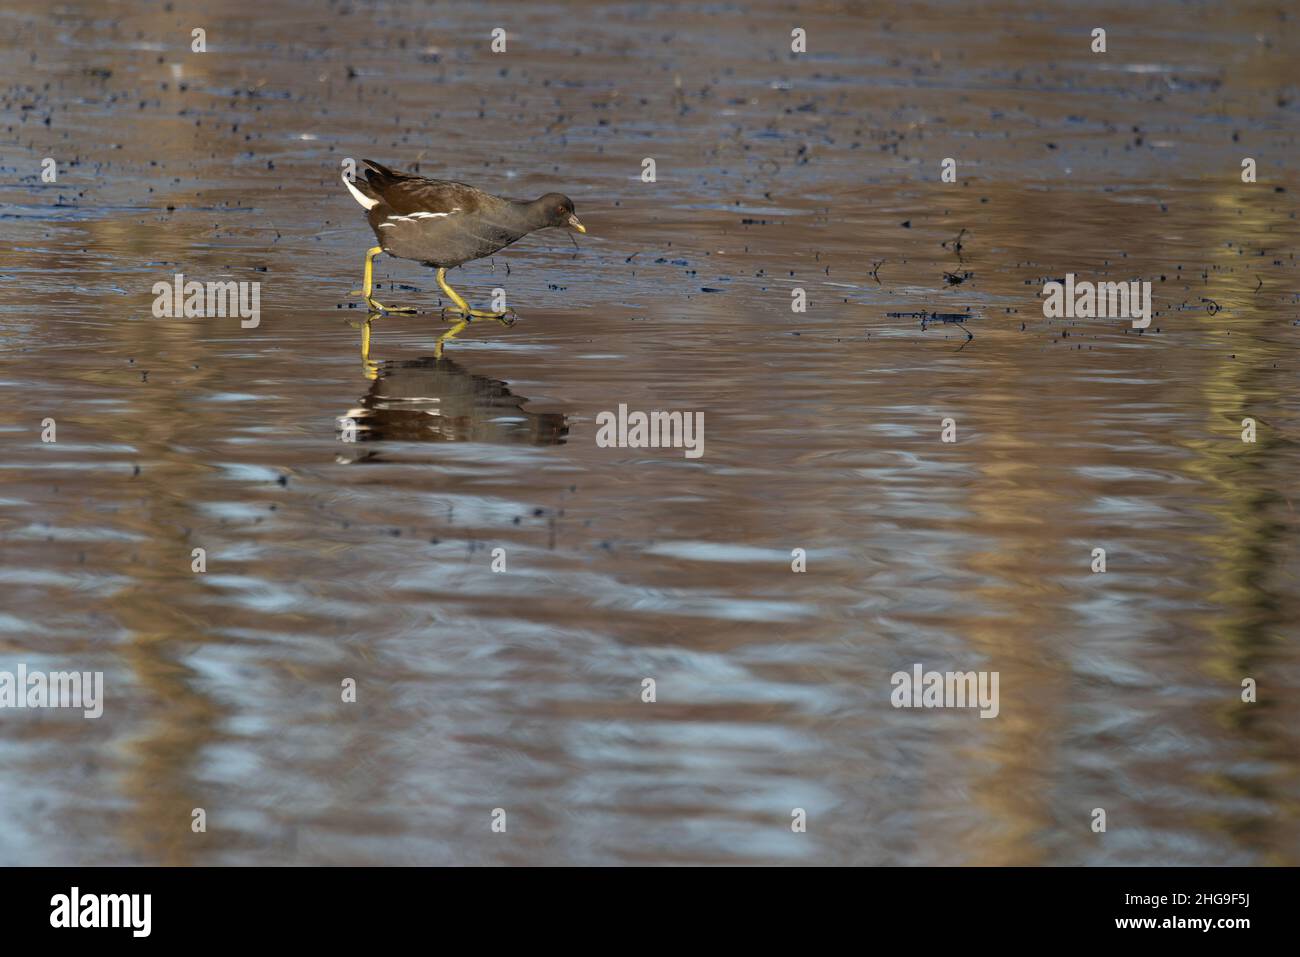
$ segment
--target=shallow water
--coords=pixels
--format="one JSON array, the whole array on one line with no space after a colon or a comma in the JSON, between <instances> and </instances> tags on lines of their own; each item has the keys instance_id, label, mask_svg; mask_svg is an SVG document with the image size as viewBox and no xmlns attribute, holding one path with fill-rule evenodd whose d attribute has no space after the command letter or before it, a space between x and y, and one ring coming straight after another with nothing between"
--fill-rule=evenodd
<instances>
[{"instance_id":1,"label":"shallow water","mask_svg":"<svg viewBox=\"0 0 1300 957\"><path fill-rule=\"evenodd\" d=\"M784 4L616 5L602 13L541 3L419 7L397 3L45 4L16 0L0 14L0 248L0 668L104 671L105 715L0 710L0 863L467 863L1300 864L1300 684L1296 238L1297 23L1271 5L1159 4L1099 8L815 3L792 18ZM474 323L435 355L441 301L429 269L381 257L379 298L426 310L370 324L352 296L371 233L337 179L343 157L367 157L511 194L569 193L590 234L540 233L449 278L477 303L504 287L519 324ZM1045 320L1038 292L1067 271L1100 280L1152 280L1156 315L1145 332L1123 320ZM890 675L912 667L1000 673L1000 713L892 708ZM186 278L261 282L261 320L151 318L153 283ZM599 448L596 417L619 406L704 412L704 450ZM888 313L970 313L963 328ZM808 30L809 54L789 56L790 27ZM1110 53L1090 54L1088 32L1107 25ZM39 182L44 156L59 159L57 184ZM939 182L942 158L958 160L958 184ZM1240 182L1243 156L1258 161L1259 183ZM509 31L506 54L487 48L496 26ZM507 810L507 834L490 832L492 809ZM791 833L794 807L807 809L808 833ZM1259 701L1240 702L1245 677L1258 681ZM188 50L200 25L209 51Z\"/></svg>"}]
</instances>

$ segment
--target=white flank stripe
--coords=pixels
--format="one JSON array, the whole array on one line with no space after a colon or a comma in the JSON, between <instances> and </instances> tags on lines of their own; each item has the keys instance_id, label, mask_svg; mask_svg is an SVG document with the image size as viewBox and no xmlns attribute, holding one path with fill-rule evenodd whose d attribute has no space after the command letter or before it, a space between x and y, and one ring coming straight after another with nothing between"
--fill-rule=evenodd
<instances>
[{"instance_id":1,"label":"white flank stripe","mask_svg":"<svg viewBox=\"0 0 1300 957\"><path fill-rule=\"evenodd\" d=\"M449 213L418 212L408 215L401 215L388 217L389 222L413 222L420 219L447 217Z\"/></svg>"},{"instance_id":2,"label":"white flank stripe","mask_svg":"<svg viewBox=\"0 0 1300 957\"><path fill-rule=\"evenodd\" d=\"M373 199L365 195L350 182L344 173L341 178L343 182L357 202L366 209L370 209L379 204L379 199Z\"/></svg>"}]
</instances>

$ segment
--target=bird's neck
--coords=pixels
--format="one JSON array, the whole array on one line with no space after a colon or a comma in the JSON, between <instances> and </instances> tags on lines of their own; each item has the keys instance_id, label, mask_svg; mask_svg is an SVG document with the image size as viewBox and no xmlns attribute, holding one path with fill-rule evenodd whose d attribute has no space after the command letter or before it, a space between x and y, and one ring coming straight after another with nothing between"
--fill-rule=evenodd
<instances>
[{"instance_id":1,"label":"bird's neck","mask_svg":"<svg viewBox=\"0 0 1300 957\"><path fill-rule=\"evenodd\" d=\"M523 201L515 204L521 214L527 222L537 228L548 221L547 211L543 199L539 198L531 201Z\"/></svg>"}]
</instances>

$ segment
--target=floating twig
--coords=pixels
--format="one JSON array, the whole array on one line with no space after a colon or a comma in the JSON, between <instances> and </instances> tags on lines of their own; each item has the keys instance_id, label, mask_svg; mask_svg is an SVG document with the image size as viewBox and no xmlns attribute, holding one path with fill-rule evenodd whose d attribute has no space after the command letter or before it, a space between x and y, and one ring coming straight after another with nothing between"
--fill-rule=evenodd
<instances>
[{"instance_id":1,"label":"floating twig","mask_svg":"<svg viewBox=\"0 0 1300 957\"><path fill-rule=\"evenodd\" d=\"M941 245L944 249L949 248L949 243L953 244L952 247L958 258L959 262L963 261L961 254L963 247L962 239L967 232L966 228L962 228L954 239L943 241Z\"/></svg>"},{"instance_id":2,"label":"floating twig","mask_svg":"<svg viewBox=\"0 0 1300 957\"><path fill-rule=\"evenodd\" d=\"M968 338L956 351L960 352L974 338L973 334L965 325L966 321L976 317L970 313L909 312L892 312L885 315L890 318L919 318L922 331L926 330L928 324L935 323L958 325Z\"/></svg>"}]
</instances>

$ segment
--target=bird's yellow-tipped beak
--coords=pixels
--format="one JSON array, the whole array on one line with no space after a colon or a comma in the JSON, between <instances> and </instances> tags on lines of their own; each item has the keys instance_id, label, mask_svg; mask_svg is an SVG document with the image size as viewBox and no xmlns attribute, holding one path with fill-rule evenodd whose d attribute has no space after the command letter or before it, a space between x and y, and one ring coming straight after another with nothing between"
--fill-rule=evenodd
<instances>
[{"instance_id":1,"label":"bird's yellow-tipped beak","mask_svg":"<svg viewBox=\"0 0 1300 957\"><path fill-rule=\"evenodd\" d=\"M575 214L571 214L567 221L568 226L572 229L584 234L587 232L586 228L578 219Z\"/></svg>"}]
</instances>

